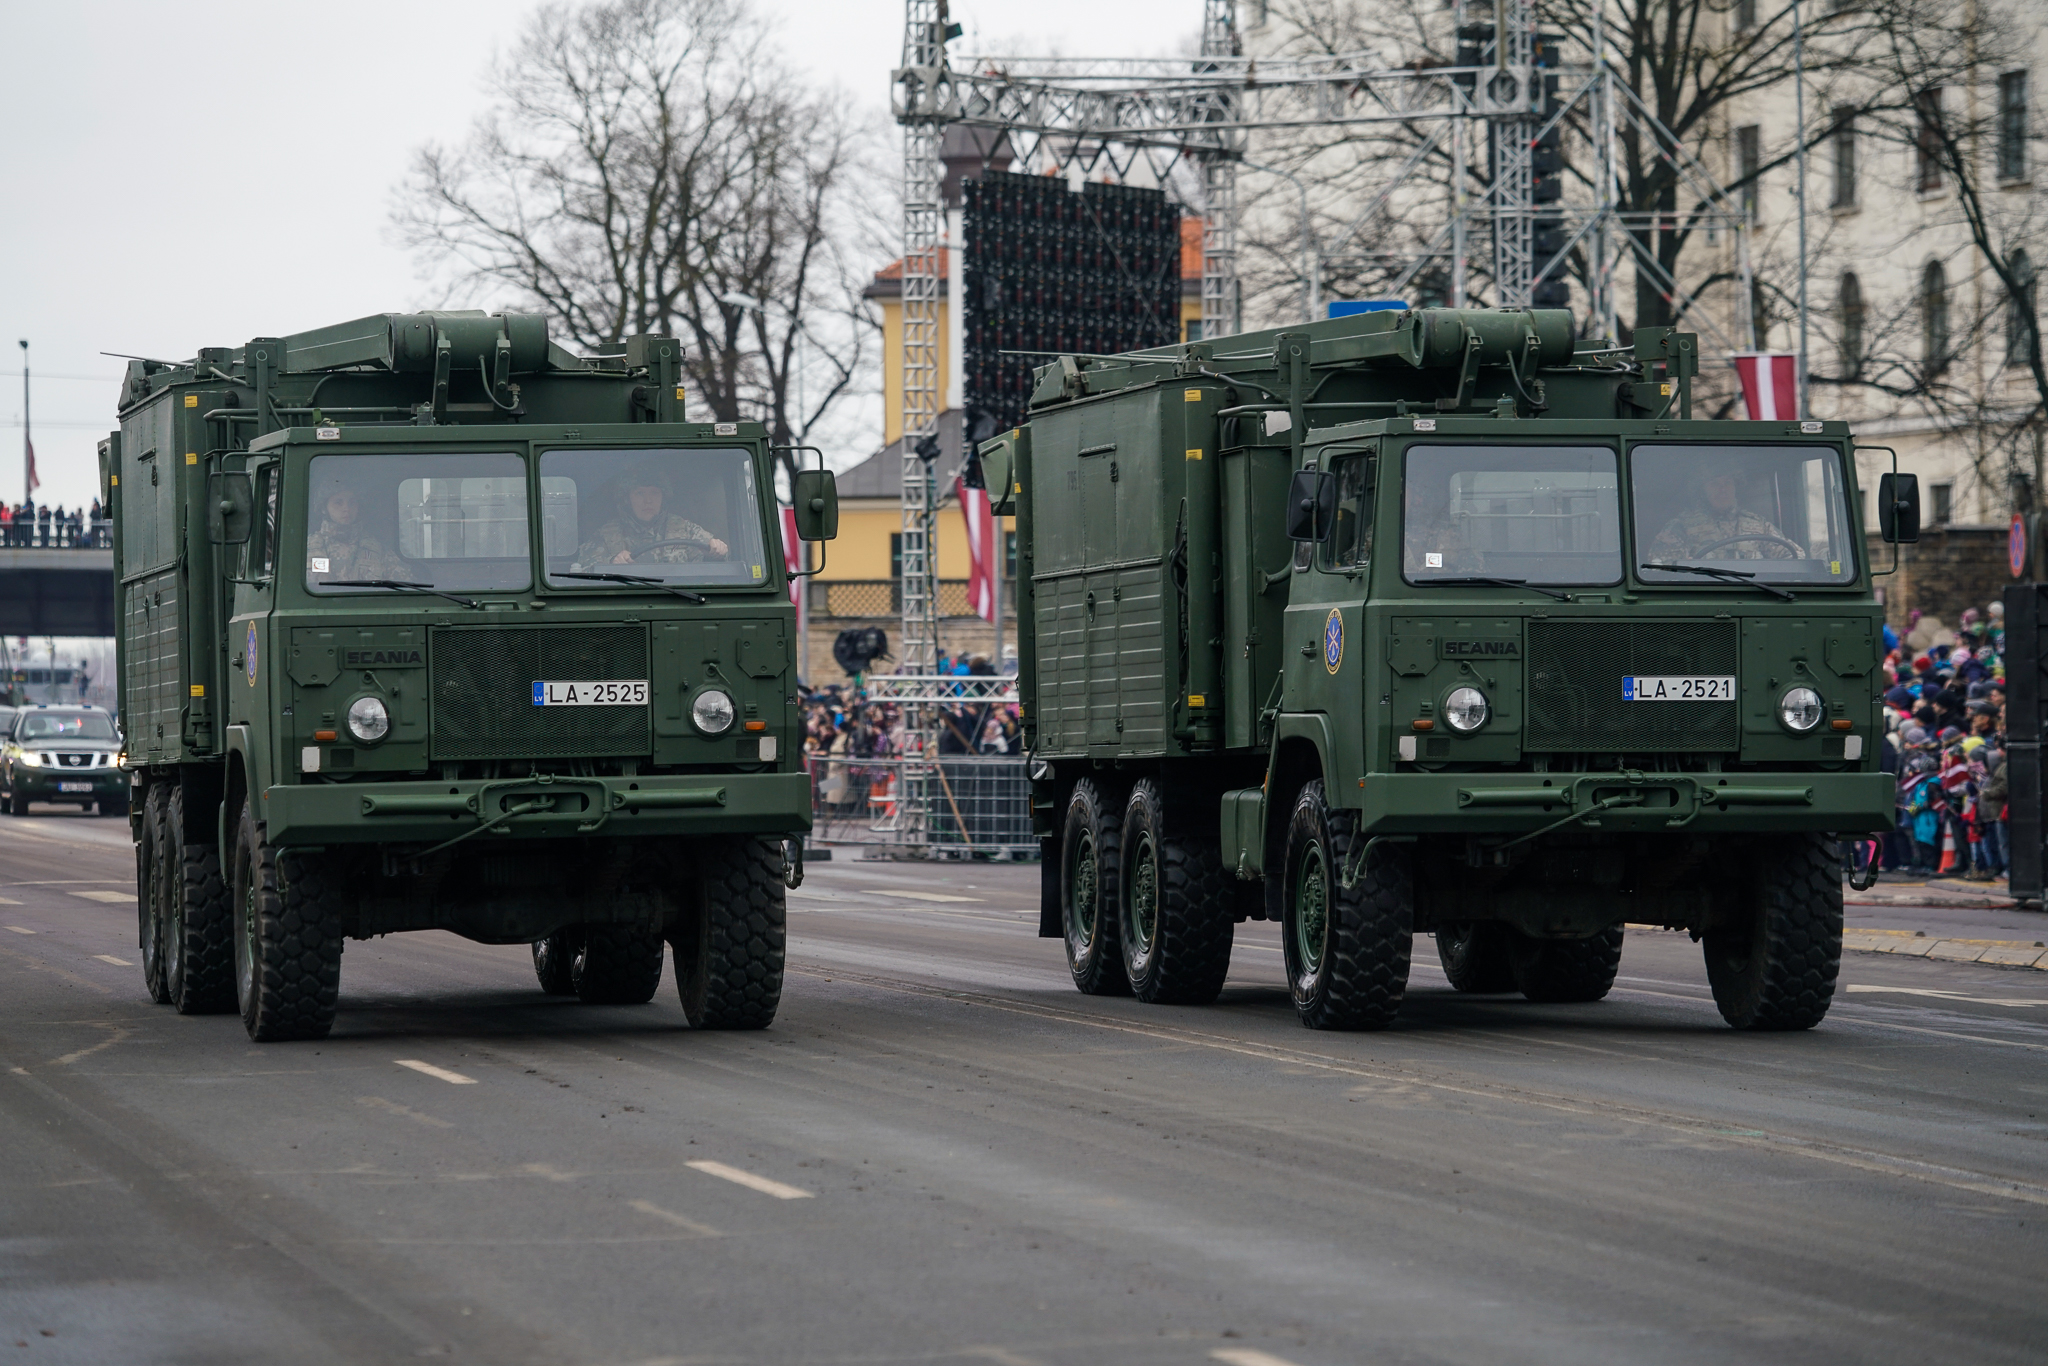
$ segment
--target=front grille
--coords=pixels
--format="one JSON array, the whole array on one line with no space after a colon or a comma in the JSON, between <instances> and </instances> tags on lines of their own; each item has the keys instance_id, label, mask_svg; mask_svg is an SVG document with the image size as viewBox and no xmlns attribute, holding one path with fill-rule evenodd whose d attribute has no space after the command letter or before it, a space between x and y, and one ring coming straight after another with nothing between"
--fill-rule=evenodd
<instances>
[{"instance_id":1,"label":"front grille","mask_svg":"<svg viewBox=\"0 0 2048 1366\"><path fill-rule=\"evenodd\" d=\"M625 681L649 679L649 643L644 626L445 627L434 630L430 636L429 669L433 717L431 754L440 760L606 757L645 754L652 750L649 706L538 707L532 703L534 681Z\"/></svg>"},{"instance_id":2,"label":"front grille","mask_svg":"<svg viewBox=\"0 0 2048 1366\"><path fill-rule=\"evenodd\" d=\"M1532 751L1609 752L1733 751L1740 746L1738 702L1623 702L1622 679L1626 676L1737 676L1738 638L1734 622L1531 621L1527 629L1528 713L1525 748Z\"/></svg>"}]
</instances>

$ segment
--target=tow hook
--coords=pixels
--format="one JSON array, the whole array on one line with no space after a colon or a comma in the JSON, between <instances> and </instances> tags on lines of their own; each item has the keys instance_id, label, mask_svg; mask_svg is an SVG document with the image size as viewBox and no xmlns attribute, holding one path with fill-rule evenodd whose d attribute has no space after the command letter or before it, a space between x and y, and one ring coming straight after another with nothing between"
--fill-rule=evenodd
<instances>
[{"instance_id":1,"label":"tow hook","mask_svg":"<svg viewBox=\"0 0 2048 1366\"><path fill-rule=\"evenodd\" d=\"M783 880L786 887L793 890L801 887L804 879L803 844L801 837L790 837L783 840L783 853L785 865L783 873Z\"/></svg>"}]
</instances>

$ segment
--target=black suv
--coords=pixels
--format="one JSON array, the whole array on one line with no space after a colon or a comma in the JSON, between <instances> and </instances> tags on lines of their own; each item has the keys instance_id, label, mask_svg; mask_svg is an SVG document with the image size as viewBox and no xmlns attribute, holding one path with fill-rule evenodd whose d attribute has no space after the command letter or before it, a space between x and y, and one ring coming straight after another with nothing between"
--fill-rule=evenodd
<instances>
[{"instance_id":1,"label":"black suv","mask_svg":"<svg viewBox=\"0 0 2048 1366\"><path fill-rule=\"evenodd\" d=\"M94 706L31 705L20 708L10 719L0 751L0 800L10 815L26 816L30 802L75 803L90 810L96 804L101 815L127 815L130 780L119 764L122 742L111 712Z\"/></svg>"}]
</instances>

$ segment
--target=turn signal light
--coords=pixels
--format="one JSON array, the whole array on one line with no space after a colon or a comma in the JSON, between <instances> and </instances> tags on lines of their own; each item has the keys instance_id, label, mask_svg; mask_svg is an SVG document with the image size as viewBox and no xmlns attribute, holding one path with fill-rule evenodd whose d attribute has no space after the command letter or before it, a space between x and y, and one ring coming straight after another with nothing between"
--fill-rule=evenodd
<instances>
[{"instance_id":1,"label":"turn signal light","mask_svg":"<svg viewBox=\"0 0 2048 1366\"><path fill-rule=\"evenodd\" d=\"M1412 722L1413 729L1417 731L1429 731L1433 729L1434 725L1434 720L1430 718L1418 718Z\"/></svg>"},{"instance_id":2,"label":"turn signal light","mask_svg":"<svg viewBox=\"0 0 2048 1366\"><path fill-rule=\"evenodd\" d=\"M743 723L743 729L748 732L759 732L766 730L766 722L763 720L751 720Z\"/></svg>"},{"instance_id":3,"label":"turn signal light","mask_svg":"<svg viewBox=\"0 0 2048 1366\"><path fill-rule=\"evenodd\" d=\"M1853 727L1853 721L1849 719L1834 719L1831 724L1833 729L1837 731L1850 731Z\"/></svg>"},{"instance_id":4,"label":"turn signal light","mask_svg":"<svg viewBox=\"0 0 2048 1366\"><path fill-rule=\"evenodd\" d=\"M319 730L314 733L314 740L324 742L331 742L337 740L337 731L331 730Z\"/></svg>"}]
</instances>

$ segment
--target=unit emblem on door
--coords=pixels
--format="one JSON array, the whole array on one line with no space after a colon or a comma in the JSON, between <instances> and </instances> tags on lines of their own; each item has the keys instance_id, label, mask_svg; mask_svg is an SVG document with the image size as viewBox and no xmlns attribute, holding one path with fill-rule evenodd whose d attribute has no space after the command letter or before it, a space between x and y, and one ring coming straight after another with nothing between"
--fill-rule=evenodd
<instances>
[{"instance_id":1,"label":"unit emblem on door","mask_svg":"<svg viewBox=\"0 0 2048 1366\"><path fill-rule=\"evenodd\" d=\"M1327 672L1333 675L1337 673L1342 662L1344 650L1344 626L1340 609L1332 608L1328 614L1323 631L1323 658Z\"/></svg>"}]
</instances>

